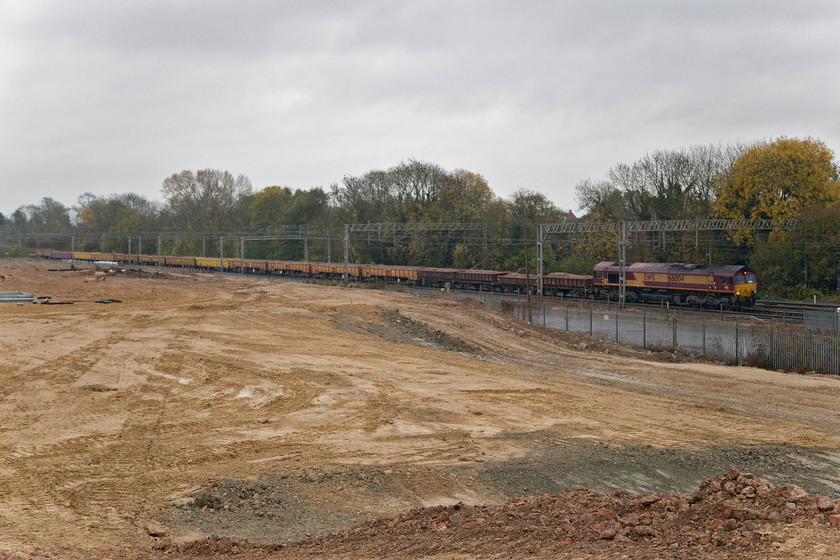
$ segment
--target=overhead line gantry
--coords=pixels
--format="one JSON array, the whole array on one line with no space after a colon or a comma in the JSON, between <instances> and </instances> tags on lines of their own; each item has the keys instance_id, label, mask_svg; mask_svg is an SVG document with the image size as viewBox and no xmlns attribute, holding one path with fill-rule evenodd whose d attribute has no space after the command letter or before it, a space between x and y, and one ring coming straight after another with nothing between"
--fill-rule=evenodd
<instances>
[{"instance_id":1,"label":"overhead line gantry","mask_svg":"<svg viewBox=\"0 0 840 560\"><path fill-rule=\"evenodd\" d=\"M620 307L624 308L626 292L626 256L627 234L635 232L711 231L764 230L775 230L798 229L801 221L794 219L735 219L731 220L721 219L704 219L702 220L669 220L606 222L566 222L550 224L539 224L537 236L537 270L538 293L542 298L543 288L543 248L546 237L551 234L574 233L601 233L614 232L618 234L619 291L618 298Z\"/></svg>"}]
</instances>

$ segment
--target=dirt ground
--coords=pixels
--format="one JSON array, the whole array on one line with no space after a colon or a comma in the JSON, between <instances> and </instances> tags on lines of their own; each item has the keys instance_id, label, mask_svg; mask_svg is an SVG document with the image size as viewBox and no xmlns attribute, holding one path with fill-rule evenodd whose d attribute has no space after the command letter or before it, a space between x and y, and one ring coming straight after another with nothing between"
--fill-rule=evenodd
<instances>
[{"instance_id":1,"label":"dirt ground","mask_svg":"<svg viewBox=\"0 0 840 560\"><path fill-rule=\"evenodd\" d=\"M415 523L413 536L391 531L405 519L458 514L459 518L503 508L521 498L562 500L568 488L586 487L577 500L632 509L634 495L698 493L703 478L727 474L732 466L792 491L774 490L782 517L763 529L749 528L749 537L765 547L741 548L733 558L840 558L840 533L830 518L834 509L817 508L818 494L835 501L840 494L840 377L795 375L741 367L675 362L669 358L532 326L487 310L477 302L353 288L330 287L255 277L122 271L97 277L92 269L69 271L66 263L0 259L0 291L24 291L74 305L0 304L0 556L41 557L238 555L242 558L297 554L284 544L316 538L320 557L427 557L442 560L514 555L505 535L522 539L522 531L502 531L489 549L467 540L441 547L436 524ZM683 557L680 546L652 556L629 528L626 549L622 538L594 541L564 553L555 544L580 538L557 529L534 554L555 558L620 557ZM703 542L703 519L693 518L698 534L684 542L726 552L729 541ZM340 548L362 526L365 541L383 538L380 548ZM740 489L719 499L746 499L739 478ZM183 544L215 534L202 546ZM423 534L428 546L407 546ZM237 539L274 546L249 548ZM684 557L718 557L711 552ZM344 540L328 535L345 530Z\"/></svg>"}]
</instances>

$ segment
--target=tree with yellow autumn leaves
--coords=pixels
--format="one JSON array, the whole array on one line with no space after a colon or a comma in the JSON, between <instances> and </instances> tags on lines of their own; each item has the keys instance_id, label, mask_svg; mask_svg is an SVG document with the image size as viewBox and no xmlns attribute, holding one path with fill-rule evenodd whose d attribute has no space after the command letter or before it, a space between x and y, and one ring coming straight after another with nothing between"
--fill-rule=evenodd
<instances>
[{"instance_id":1,"label":"tree with yellow autumn leaves","mask_svg":"<svg viewBox=\"0 0 840 560\"><path fill-rule=\"evenodd\" d=\"M829 291L837 285L836 271L840 256L837 251L839 241L836 228L826 226L840 220L840 183L833 152L819 140L781 138L773 142L759 145L745 152L718 181L713 211L717 217L732 219L801 219L801 227L796 230L780 230L771 232L767 238L757 240L753 232L739 231L732 234L733 239L752 247L750 262L759 273L763 284L777 294L791 296L809 295L816 290Z\"/></svg>"},{"instance_id":2,"label":"tree with yellow autumn leaves","mask_svg":"<svg viewBox=\"0 0 840 560\"><path fill-rule=\"evenodd\" d=\"M819 140L781 138L773 142L759 145L747 151L737 159L732 167L721 175L716 185L716 198L712 205L715 217L727 219L795 219L804 207L814 205L825 206L840 201L840 185L832 151Z\"/></svg>"}]
</instances>

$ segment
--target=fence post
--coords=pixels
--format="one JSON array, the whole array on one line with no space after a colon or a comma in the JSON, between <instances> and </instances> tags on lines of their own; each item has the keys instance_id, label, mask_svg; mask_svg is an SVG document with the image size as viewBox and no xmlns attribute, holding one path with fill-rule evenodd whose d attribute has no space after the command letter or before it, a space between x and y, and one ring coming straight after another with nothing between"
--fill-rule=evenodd
<instances>
[{"instance_id":1,"label":"fence post","mask_svg":"<svg viewBox=\"0 0 840 560\"><path fill-rule=\"evenodd\" d=\"M589 336L592 337L593 335L593 311L591 307L590 309L589 324Z\"/></svg>"},{"instance_id":2,"label":"fence post","mask_svg":"<svg viewBox=\"0 0 840 560\"><path fill-rule=\"evenodd\" d=\"M706 323L707 322L703 321L702 326L702 344L703 354L705 357L706 353Z\"/></svg>"},{"instance_id":3,"label":"fence post","mask_svg":"<svg viewBox=\"0 0 840 560\"><path fill-rule=\"evenodd\" d=\"M672 317L672 349L675 353L677 350L677 333L676 316L674 311L674 315Z\"/></svg>"},{"instance_id":4,"label":"fence post","mask_svg":"<svg viewBox=\"0 0 840 560\"><path fill-rule=\"evenodd\" d=\"M643 313L643 350L646 350L646 313Z\"/></svg>"},{"instance_id":5,"label":"fence post","mask_svg":"<svg viewBox=\"0 0 840 560\"><path fill-rule=\"evenodd\" d=\"M804 351L805 356L804 362L806 371L813 369L810 367L809 350L811 346L810 342L812 338L806 334L803 341Z\"/></svg>"},{"instance_id":6,"label":"fence post","mask_svg":"<svg viewBox=\"0 0 840 560\"><path fill-rule=\"evenodd\" d=\"M619 318L618 313L616 310L615 317L615 340L617 344L619 341Z\"/></svg>"},{"instance_id":7,"label":"fence post","mask_svg":"<svg viewBox=\"0 0 840 560\"><path fill-rule=\"evenodd\" d=\"M567 306L565 309L565 317L566 329L567 333L570 329L569 322L569 310Z\"/></svg>"},{"instance_id":8,"label":"fence post","mask_svg":"<svg viewBox=\"0 0 840 560\"><path fill-rule=\"evenodd\" d=\"M735 359L736 365L740 365L739 344L739 325L736 321L735 326Z\"/></svg>"},{"instance_id":9,"label":"fence post","mask_svg":"<svg viewBox=\"0 0 840 560\"><path fill-rule=\"evenodd\" d=\"M771 326L770 329L769 354L769 359L770 363L774 369L776 369L775 350L774 331L774 327Z\"/></svg>"}]
</instances>

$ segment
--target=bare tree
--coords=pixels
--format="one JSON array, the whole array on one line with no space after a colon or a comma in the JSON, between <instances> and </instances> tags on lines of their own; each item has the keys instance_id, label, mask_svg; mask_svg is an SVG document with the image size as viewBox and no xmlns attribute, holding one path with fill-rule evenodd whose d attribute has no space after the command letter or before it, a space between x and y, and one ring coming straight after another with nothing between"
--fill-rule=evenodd
<instances>
[{"instance_id":1,"label":"bare tree","mask_svg":"<svg viewBox=\"0 0 840 560\"><path fill-rule=\"evenodd\" d=\"M229 172L212 169L204 169L196 172L185 170L164 180L162 190L176 223L185 228L193 230L217 230L243 225L242 218L247 224L247 208L243 209L252 200L253 190L250 180L244 174L234 178Z\"/></svg>"}]
</instances>

